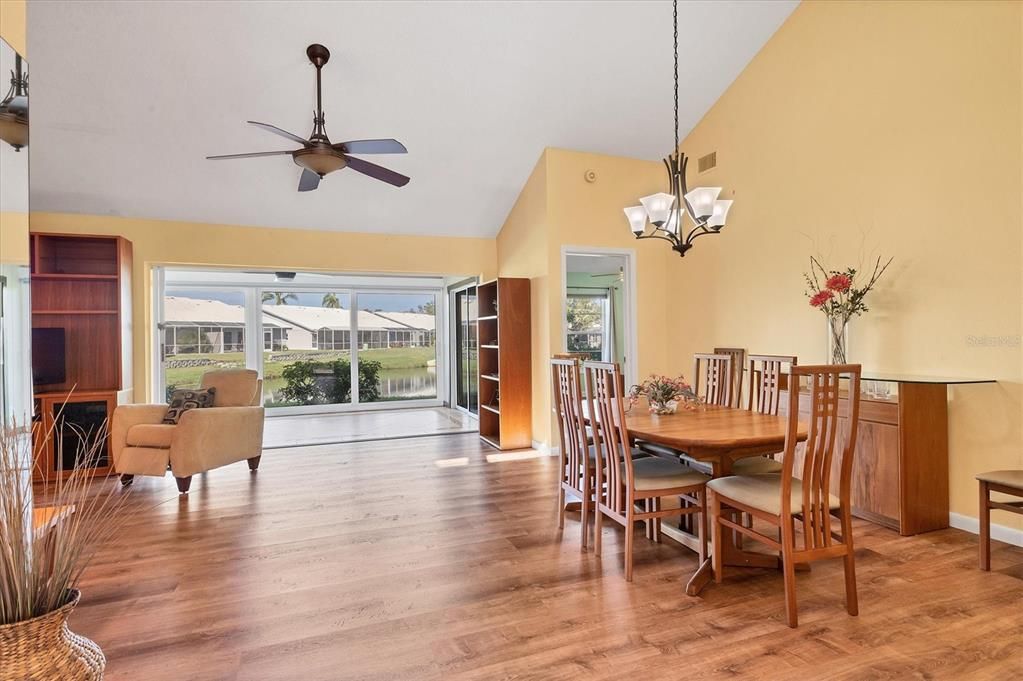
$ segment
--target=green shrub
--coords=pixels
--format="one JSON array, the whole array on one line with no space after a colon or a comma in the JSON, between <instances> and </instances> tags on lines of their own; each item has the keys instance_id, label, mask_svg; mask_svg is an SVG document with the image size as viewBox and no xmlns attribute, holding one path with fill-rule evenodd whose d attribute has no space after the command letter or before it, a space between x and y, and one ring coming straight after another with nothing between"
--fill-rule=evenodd
<instances>
[{"instance_id":1,"label":"green shrub","mask_svg":"<svg viewBox=\"0 0 1023 681\"><path fill-rule=\"evenodd\" d=\"M351 403L351 366L347 357L331 361L299 361L285 367L281 373L287 384L280 391L281 396L286 402L303 405L333 403ZM369 360L359 361L359 385L360 401L375 401L379 399L379 389L378 376L381 366L380 362Z\"/></svg>"}]
</instances>

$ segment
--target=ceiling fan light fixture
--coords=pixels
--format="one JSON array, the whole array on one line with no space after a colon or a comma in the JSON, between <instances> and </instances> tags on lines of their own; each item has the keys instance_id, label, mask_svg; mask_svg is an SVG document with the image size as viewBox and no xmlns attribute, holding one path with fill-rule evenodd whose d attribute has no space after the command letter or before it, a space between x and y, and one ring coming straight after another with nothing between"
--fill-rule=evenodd
<instances>
[{"instance_id":1,"label":"ceiling fan light fixture","mask_svg":"<svg viewBox=\"0 0 1023 681\"><path fill-rule=\"evenodd\" d=\"M293 157L296 164L313 172L322 177L329 173L343 168L348 164L345 156L329 148L311 147L295 151Z\"/></svg>"},{"instance_id":2,"label":"ceiling fan light fixture","mask_svg":"<svg viewBox=\"0 0 1023 681\"><path fill-rule=\"evenodd\" d=\"M17 151L28 145L29 128L27 119L14 113L0 110L0 139L9 144Z\"/></svg>"},{"instance_id":3,"label":"ceiling fan light fixture","mask_svg":"<svg viewBox=\"0 0 1023 681\"><path fill-rule=\"evenodd\" d=\"M23 72L22 57L15 53L15 68L11 75L10 88L6 95L0 103L0 139L9 144L17 151L28 144L29 131L28 110L28 74Z\"/></svg>"}]
</instances>

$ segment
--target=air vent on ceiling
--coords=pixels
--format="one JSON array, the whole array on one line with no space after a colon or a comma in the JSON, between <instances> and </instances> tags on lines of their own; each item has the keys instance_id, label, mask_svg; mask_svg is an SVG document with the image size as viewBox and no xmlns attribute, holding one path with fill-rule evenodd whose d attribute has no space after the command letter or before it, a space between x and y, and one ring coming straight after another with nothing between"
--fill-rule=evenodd
<instances>
[{"instance_id":1,"label":"air vent on ceiling","mask_svg":"<svg viewBox=\"0 0 1023 681\"><path fill-rule=\"evenodd\" d=\"M708 171L716 167L716 152L712 152L698 159L698 172L701 173Z\"/></svg>"}]
</instances>

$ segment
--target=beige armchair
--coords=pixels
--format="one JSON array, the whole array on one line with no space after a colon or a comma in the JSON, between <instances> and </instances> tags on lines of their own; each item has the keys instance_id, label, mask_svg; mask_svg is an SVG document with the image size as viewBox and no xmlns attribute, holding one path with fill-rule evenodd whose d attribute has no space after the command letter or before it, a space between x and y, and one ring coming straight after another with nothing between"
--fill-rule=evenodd
<instances>
[{"instance_id":1,"label":"beige armchair","mask_svg":"<svg viewBox=\"0 0 1023 681\"><path fill-rule=\"evenodd\" d=\"M131 484L135 475L164 476L169 467L176 479L179 491L183 494L188 492L192 475L247 459L250 470L255 471L259 465L262 448L264 409L261 405L262 395L262 382L254 370L219 370L204 373L201 383L202 388L216 387L213 407L185 411L176 425L161 423L168 405L121 405L115 410L112 421L111 438L114 468L124 485Z\"/></svg>"}]
</instances>

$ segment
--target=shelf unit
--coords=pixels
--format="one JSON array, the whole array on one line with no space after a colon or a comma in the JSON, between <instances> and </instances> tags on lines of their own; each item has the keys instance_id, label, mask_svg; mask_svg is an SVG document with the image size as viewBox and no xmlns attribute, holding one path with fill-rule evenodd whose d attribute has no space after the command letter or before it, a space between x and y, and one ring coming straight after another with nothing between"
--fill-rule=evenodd
<instances>
[{"instance_id":1,"label":"shelf unit","mask_svg":"<svg viewBox=\"0 0 1023 681\"><path fill-rule=\"evenodd\" d=\"M52 441L36 443L36 480L51 479L73 464L75 429L98 436L117 404L131 401L132 353L131 328L131 282L132 252L131 241L114 236L32 233L30 237L32 329L57 328L64 331L64 355L61 359L34 352L33 368L63 363L65 381L34 386L37 432L44 433L53 428ZM108 474L111 464L108 442L104 454L88 466L96 474ZM58 442L63 442L64 453L62 461Z\"/></svg>"},{"instance_id":2,"label":"shelf unit","mask_svg":"<svg viewBox=\"0 0 1023 681\"><path fill-rule=\"evenodd\" d=\"M532 443L531 421L532 417L530 281L524 278L500 278L479 285L477 289L479 310L478 325L479 358L478 366L480 417L480 436L483 441L501 450L529 448Z\"/></svg>"}]
</instances>

